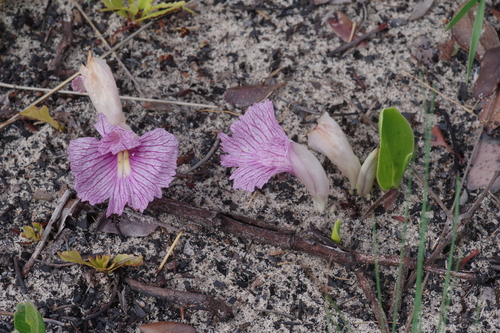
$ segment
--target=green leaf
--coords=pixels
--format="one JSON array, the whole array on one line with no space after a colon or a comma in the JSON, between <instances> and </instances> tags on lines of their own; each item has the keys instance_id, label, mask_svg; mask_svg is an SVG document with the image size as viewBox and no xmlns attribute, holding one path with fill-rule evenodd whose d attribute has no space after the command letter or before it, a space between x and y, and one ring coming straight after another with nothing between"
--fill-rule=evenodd
<instances>
[{"instance_id":1,"label":"green leaf","mask_svg":"<svg viewBox=\"0 0 500 333\"><path fill-rule=\"evenodd\" d=\"M446 31L452 28L456 23L462 19L465 15L479 0L470 0L470 1L466 3L453 19L450 22L446 28Z\"/></svg>"},{"instance_id":2,"label":"green leaf","mask_svg":"<svg viewBox=\"0 0 500 333\"><path fill-rule=\"evenodd\" d=\"M36 242L40 240L42 236L43 232L43 228L41 224L36 222L32 222L33 227L27 226L23 226L24 232L20 235L23 237Z\"/></svg>"},{"instance_id":3,"label":"green leaf","mask_svg":"<svg viewBox=\"0 0 500 333\"><path fill-rule=\"evenodd\" d=\"M335 243L340 244L341 240L340 235L340 228L341 222L339 218L335 223L333 228L332 229L331 239L335 242Z\"/></svg>"},{"instance_id":4,"label":"green leaf","mask_svg":"<svg viewBox=\"0 0 500 333\"><path fill-rule=\"evenodd\" d=\"M378 156L377 173L377 179L380 186L383 190L388 190L392 188L398 188L413 153L414 147L414 136L411 128L408 122L396 108L388 108L381 111L379 120L380 148Z\"/></svg>"},{"instance_id":5,"label":"green leaf","mask_svg":"<svg viewBox=\"0 0 500 333\"><path fill-rule=\"evenodd\" d=\"M28 303L19 303L17 306L16 311L14 315L14 325L15 329L21 333L45 333L46 331L42 316L31 301L26 302Z\"/></svg>"},{"instance_id":6,"label":"green leaf","mask_svg":"<svg viewBox=\"0 0 500 333\"><path fill-rule=\"evenodd\" d=\"M468 62L467 72L466 79L466 84L468 81L474 60L475 53L480 39L483 26L485 7L485 0L479 0L479 4L477 9L473 27L472 32L469 51Z\"/></svg>"},{"instance_id":7,"label":"green leaf","mask_svg":"<svg viewBox=\"0 0 500 333\"><path fill-rule=\"evenodd\" d=\"M62 130L64 127L60 124L50 116L47 106L43 106L43 107L39 109L35 106L33 106L19 113L22 115L28 117L47 123L53 127L57 130Z\"/></svg>"}]
</instances>

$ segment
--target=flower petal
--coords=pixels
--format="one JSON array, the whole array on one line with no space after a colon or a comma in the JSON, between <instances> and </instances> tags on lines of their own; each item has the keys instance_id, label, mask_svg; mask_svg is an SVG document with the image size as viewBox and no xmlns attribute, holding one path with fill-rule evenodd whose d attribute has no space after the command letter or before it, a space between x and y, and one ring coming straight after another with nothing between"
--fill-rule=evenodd
<instances>
[{"instance_id":1,"label":"flower petal","mask_svg":"<svg viewBox=\"0 0 500 333\"><path fill-rule=\"evenodd\" d=\"M221 149L230 155L221 155L221 165L228 167L238 167L239 169L234 172L230 179L234 179L234 188L252 192L255 187L261 188L273 175L283 172L292 172L292 170L289 158L290 141L276 120L274 114L274 110L271 101L267 100L262 103L257 103L250 107L244 115L229 128L233 133L232 138L223 133L219 133L221 140Z\"/></svg>"},{"instance_id":2,"label":"flower petal","mask_svg":"<svg viewBox=\"0 0 500 333\"><path fill-rule=\"evenodd\" d=\"M140 145L140 141L135 133L130 130L124 130L121 126L113 125L109 123L107 118L104 114L100 113L98 116L98 121L95 125L95 127L101 135L102 139L100 142L99 153L104 154L110 152L113 154L117 154L119 151L128 150L132 149Z\"/></svg>"},{"instance_id":3,"label":"flower petal","mask_svg":"<svg viewBox=\"0 0 500 333\"><path fill-rule=\"evenodd\" d=\"M86 91L84 84L85 78L84 76L80 75L79 74L71 83L72 89L77 92L81 93L85 93Z\"/></svg>"},{"instance_id":4,"label":"flower petal","mask_svg":"<svg viewBox=\"0 0 500 333\"><path fill-rule=\"evenodd\" d=\"M293 169L293 173L305 186L311 194L317 208L321 212L323 212L327 201L329 190L329 182L323 167L321 165L317 158L304 146L294 142L291 145L290 156L291 164Z\"/></svg>"},{"instance_id":5,"label":"flower petal","mask_svg":"<svg viewBox=\"0 0 500 333\"><path fill-rule=\"evenodd\" d=\"M122 107L119 96L117 86L110 68L104 60L92 57L90 51L89 54L87 66L81 66L80 71L85 78L83 82L84 86L90 97L98 113L102 113L106 115L110 123L116 125L116 124L125 123L125 118L122 111Z\"/></svg>"},{"instance_id":6,"label":"flower petal","mask_svg":"<svg viewBox=\"0 0 500 333\"><path fill-rule=\"evenodd\" d=\"M75 189L81 201L88 201L93 205L109 199L107 215L116 214L121 215L126 204L137 210L143 211L154 198L162 195L161 188L168 187L175 175L177 154L178 154L178 141L174 136L163 129L157 129L147 133L138 139L139 145L127 151L129 172L120 175L118 165L118 155L108 152L100 154L101 142L93 138L82 138L71 141L68 150L72 171L75 176Z\"/></svg>"}]
</instances>

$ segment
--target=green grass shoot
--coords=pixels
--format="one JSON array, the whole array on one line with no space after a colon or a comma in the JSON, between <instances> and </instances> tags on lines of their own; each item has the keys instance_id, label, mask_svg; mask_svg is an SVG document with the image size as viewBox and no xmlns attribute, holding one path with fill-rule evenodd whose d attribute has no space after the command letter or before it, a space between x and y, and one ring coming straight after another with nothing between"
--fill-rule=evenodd
<instances>
[{"instance_id":1,"label":"green grass shoot","mask_svg":"<svg viewBox=\"0 0 500 333\"><path fill-rule=\"evenodd\" d=\"M473 26L470 44L469 51L467 70L466 79L466 85L468 81L472 67L475 55L480 38L483 25L485 9L485 0L471 0L466 3L453 19L450 22L446 28L446 31L450 29L459 21L464 17L466 13L472 9L475 5L475 4L479 2Z\"/></svg>"}]
</instances>

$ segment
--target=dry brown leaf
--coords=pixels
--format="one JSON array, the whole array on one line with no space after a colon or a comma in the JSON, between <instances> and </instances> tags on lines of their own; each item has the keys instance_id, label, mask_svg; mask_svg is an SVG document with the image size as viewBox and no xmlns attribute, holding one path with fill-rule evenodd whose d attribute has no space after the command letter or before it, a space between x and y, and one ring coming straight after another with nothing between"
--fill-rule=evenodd
<instances>
[{"instance_id":1,"label":"dry brown leaf","mask_svg":"<svg viewBox=\"0 0 500 333\"><path fill-rule=\"evenodd\" d=\"M144 325L138 327L142 333L197 333L196 329L189 325L181 323L173 322L156 322L148 324Z\"/></svg>"},{"instance_id":2,"label":"dry brown leaf","mask_svg":"<svg viewBox=\"0 0 500 333\"><path fill-rule=\"evenodd\" d=\"M477 4L473 9L468 11L466 15L451 29L453 39L455 40L462 49L468 52L475 18L474 14L477 10ZM484 19L483 27L483 31L480 38L475 56L476 60L481 61L487 50L500 46L500 41L496 30ZM463 5L456 9L455 15L459 12Z\"/></svg>"},{"instance_id":3,"label":"dry brown leaf","mask_svg":"<svg viewBox=\"0 0 500 333\"><path fill-rule=\"evenodd\" d=\"M157 225L153 224L149 222L146 216L142 219L137 219L129 215L125 212L119 219L119 221L115 222L109 218L103 218L97 227L97 231L108 233L119 234L126 236L137 237L142 237L147 236L156 231ZM118 223L119 230L117 228L117 222Z\"/></svg>"},{"instance_id":4,"label":"dry brown leaf","mask_svg":"<svg viewBox=\"0 0 500 333\"><path fill-rule=\"evenodd\" d=\"M500 139L494 138L487 135L483 134L479 143L478 151L472 162L473 164L468 175L467 190L474 190L486 186L492 178L495 172L500 169ZM497 192L500 188L500 178L495 181L491 189L492 192Z\"/></svg>"},{"instance_id":5,"label":"dry brown leaf","mask_svg":"<svg viewBox=\"0 0 500 333\"><path fill-rule=\"evenodd\" d=\"M450 61L453 54L455 50L455 41L452 39L448 41L443 43L438 46L437 47L440 52L439 56L439 60Z\"/></svg>"},{"instance_id":6,"label":"dry brown leaf","mask_svg":"<svg viewBox=\"0 0 500 333\"><path fill-rule=\"evenodd\" d=\"M478 78L475 84L474 89L474 97L477 99L483 99L487 97L496 90L500 81L500 46L498 47L487 50L481 62L481 70Z\"/></svg>"},{"instance_id":7,"label":"dry brown leaf","mask_svg":"<svg viewBox=\"0 0 500 333\"><path fill-rule=\"evenodd\" d=\"M497 93L489 97L486 102L480 114L479 119L480 120L485 123L485 132L490 135L494 130L500 126L500 93L498 90ZM489 109L491 109L489 116L487 114Z\"/></svg>"},{"instance_id":8,"label":"dry brown leaf","mask_svg":"<svg viewBox=\"0 0 500 333\"><path fill-rule=\"evenodd\" d=\"M440 146L445 147L448 151L456 156L460 159L463 164L465 164L465 160L460 157L456 152L452 150L445 140L442 132L438 125L436 125L431 129L431 134L433 138L431 141L431 145L434 146Z\"/></svg>"},{"instance_id":9,"label":"dry brown leaf","mask_svg":"<svg viewBox=\"0 0 500 333\"><path fill-rule=\"evenodd\" d=\"M353 22L343 13L339 11L335 11L327 20L328 23L333 30L335 34L341 38L346 42L351 42L350 38L353 26ZM367 45L367 40L363 41L356 45L363 47ZM354 40L360 36L355 33L352 38Z\"/></svg>"},{"instance_id":10,"label":"dry brown leaf","mask_svg":"<svg viewBox=\"0 0 500 333\"><path fill-rule=\"evenodd\" d=\"M235 87L230 88L225 92L224 96L224 100L228 103L234 106L241 107L245 107L261 101L267 97L275 90L281 86L286 84L286 82L282 83L269 85L251 85Z\"/></svg>"},{"instance_id":11,"label":"dry brown leaf","mask_svg":"<svg viewBox=\"0 0 500 333\"><path fill-rule=\"evenodd\" d=\"M424 0L415 5L415 6L413 11L408 19L410 21L418 19L424 16L429 10L432 7L434 0Z\"/></svg>"}]
</instances>

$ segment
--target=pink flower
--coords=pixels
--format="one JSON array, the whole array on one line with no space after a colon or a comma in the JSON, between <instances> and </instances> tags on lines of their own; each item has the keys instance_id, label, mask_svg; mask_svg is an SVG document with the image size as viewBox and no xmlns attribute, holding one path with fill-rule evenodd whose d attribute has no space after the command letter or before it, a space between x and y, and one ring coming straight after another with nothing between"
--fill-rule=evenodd
<instances>
[{"instance_id":1,"label":"pink flower","mask_svg":"<svg viewBox=\"0 0 500 333\"><path fill-rule=\"evenodd\" d=\"M320 211L324 210L329 190L329 183L323 168L317 159L307 148L292 141L288 138L276 120L274 114L274 109L271 101L267 100L262 103L256 103L250 107L244 115L230 127L233 134L231 138L224 133L219 133L221 140L221 149L230 155L221 155L221 164L226 167L238 167L229 178L234 180L234 188L252 192L256 187L261 188L273 176L282 172L287 172L296 176L312 194L317 207Z\"/></svg>"},{"instance_id":2,"label":"pink flower","mask_svg":"<svg viewBox=\"0 0 500 333\"><path fill-rule=\"evenodd\" d=\"M132 132L110 124L105 115L101 113L98 117L98 121L95 127L102 136L101 140L89 137L72 140L68 148L68 153L71 169L75 177L75 190L82 201L88 201L93 205L109 199L109 204L106 216L121 214L126 204L142 212L154 198L162 196L161 188L168 187L176 173L176 162L178 151L178 141L174 136L163 129L156 129L138 137Z\"/></svg>"},{"instance_id":3,"label":"pink flower","mask_svg":"<svg viewBox=\"0 0 500 333\"><path fill-rule=\"evenodd\" d=\"M76 78L72 84L74 89L80 91L88 91L92 101L98 112L98 120L95 127L102 137L101 141L90 137L72 140L68 148L68 157L70 161L70 166L75 177L75 190L82 201L88 201L93 205L109 199L109 203L106 215L121 214L126 204L142 212L153 199L162 196L161 188L168 187L176 173L176 162L178 151L178 141L174 136L163 129L156 129L139 137L124 123L125 119L121 106L117 88L110 70L104 61L97 59L93 59L89 54L89 64L80 71L85 75Z\"/></svg>"}]
</instances>

